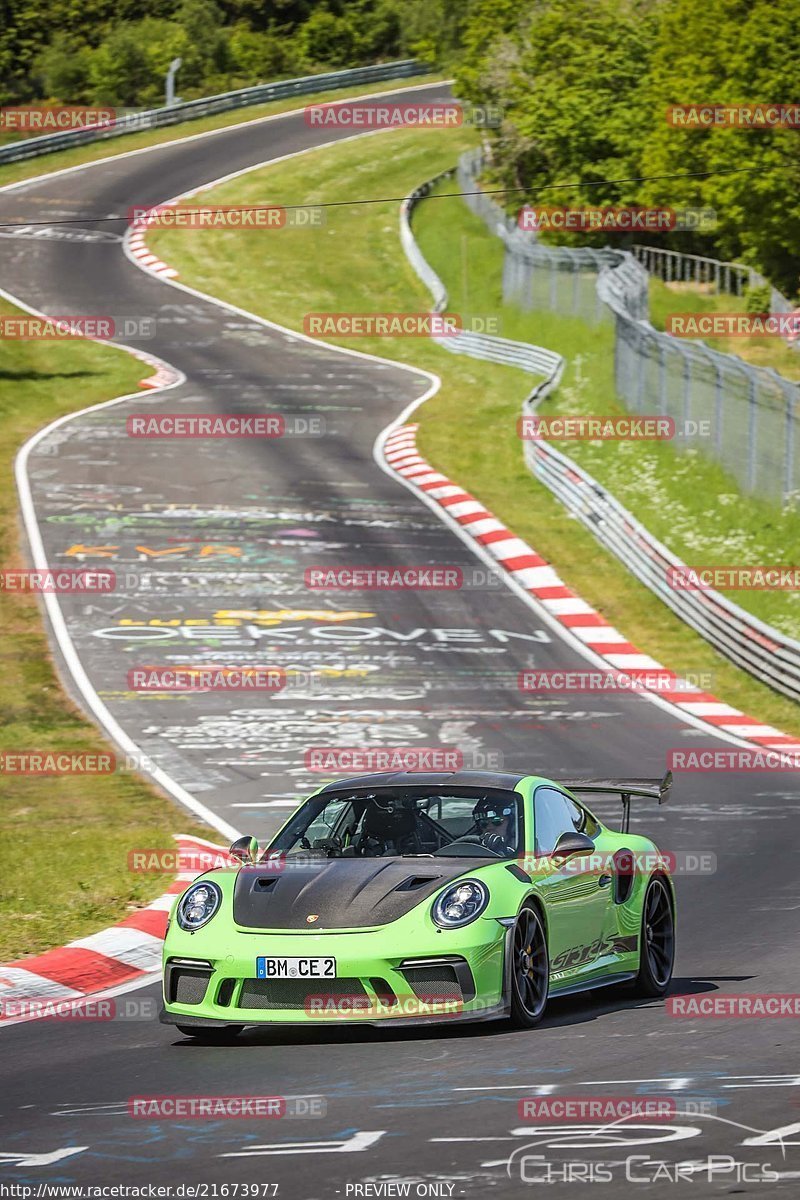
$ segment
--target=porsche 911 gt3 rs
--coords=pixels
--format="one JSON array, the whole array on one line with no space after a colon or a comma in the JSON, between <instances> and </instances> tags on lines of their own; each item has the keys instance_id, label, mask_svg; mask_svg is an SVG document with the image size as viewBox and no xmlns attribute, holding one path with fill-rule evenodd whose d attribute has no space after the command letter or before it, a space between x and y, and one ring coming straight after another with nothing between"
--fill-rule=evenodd
<instances>
[{"instance_id":1,"label":"porsche 911 gt3 rs","mask_svg":"<svg viewBox=\"0 0 800 1200\"><path fill-rule=\"evenodd\" d=\"M457 773L380 773L324 785L298 808L262 853L254 838L244 837L231 846L232 863L198 877L175 901L164 945L164 1004L161 1020L196 1038L226 1041L247 1025L355 1021L399 1023L508 1018L519 1027L535 1026L550 997L626 982L642 996L662 996L671 982L675 948L675 895L667 859L650 839L629 833L631 797L665 801L672 779L555 781L535 775L462 771ZM621 830L610 829L583 802L590 793L618 795L624 810Z\"/></svg>"}]
</instances>

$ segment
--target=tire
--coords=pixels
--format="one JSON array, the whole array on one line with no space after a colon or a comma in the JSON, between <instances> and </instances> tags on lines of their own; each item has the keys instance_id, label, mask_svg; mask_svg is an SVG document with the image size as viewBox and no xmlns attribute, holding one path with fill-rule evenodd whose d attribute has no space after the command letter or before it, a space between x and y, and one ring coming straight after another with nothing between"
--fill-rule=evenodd
<instances>
[{"instance_id":1,"label":"tire","mask_svg":"<svg viewBox=\"0 0 800 1200\"><path fill-rule=\"evenodd\" d=\"M643 905L640 944L640 967L632 988L635 994L644 997L660 997L666 993L673 974L675 946L674 915L672 898L669 886L663 876L654 876L648 883Z\"/></svg>"},{"instance_id":2,"label":"tire","mask_svg":"<svg viewBox=\"0 0 800 1200\"><path fill-rule=\"evenodd\" d=\"M539 911L533 904L525 903L519 912L511 941L511 977L510 986L511 1002L510 1021L515 1028L531 1028L538 1024L544 1013L547 1003L549 988L549 956L545 928Z\"/></svg>"},{"instance_id":3,"label":"tire","mask_svg":"<svg viewBox=\"0 0 800 1200\"><path fill-rule=\"evenodd\" d=\"M223 1045L232 1044L243 1030L244 1025L232 1025L216 1027L190 1026L178 1025L174 1027L184 1036L189 1037L199 1043L211 1045Z\"/></svg>"}]
</instances>

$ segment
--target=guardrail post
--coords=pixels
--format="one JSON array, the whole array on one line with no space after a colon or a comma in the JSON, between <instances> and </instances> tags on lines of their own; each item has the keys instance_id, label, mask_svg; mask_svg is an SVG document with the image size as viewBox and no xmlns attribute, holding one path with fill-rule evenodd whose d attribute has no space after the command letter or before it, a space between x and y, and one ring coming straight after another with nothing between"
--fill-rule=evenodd
<instances>
[{"instance_id":1,"label":"guardrail post","mask_svg":"<svg viewBox=\"0 0 800 1200\"><path fill-rule=\"evenodd\" d=\"M714 442L715 452L718 459L722 458L722 430L724 403L723 374L721 364L716 361L715 366L715 419Z\"/></svg>"},{"instance_id":2,"label":"guardrail post","mask_svg":"<svg viewBox=\"0 0 800 1200\"><path fill-rule=\"evenodd\" d=\"M182 64L182 58L176 57L170 64L165 81L165 103L167 107L173 106L177 101L175 93L175 79L178 71Z\"/></svg>"},{"instance_id":3,"label":"guardrail post","mask_svg":"<svg viewBox=\"0 0 800 1200\"><path fill-rule=\"evenodd\" d=\"M757 418L757 390L756 381L748 371L748 459L747 474L748 488L751 492L755 489L756 471L756 451L758 423Z\"/></svg>"},{"instance_id":4,"label":"guardrail post","mask_svg":"<svg viewBox=\"0 0 800 1200\"><path fill-rule=\"evenodd\" d=\"M782 498L785 503L794 489L794 448L795 426L794 411L795 399L790 392L784 392L786 409L785 450L784 465L784 482Z\"/></svg>"}]
</instances>

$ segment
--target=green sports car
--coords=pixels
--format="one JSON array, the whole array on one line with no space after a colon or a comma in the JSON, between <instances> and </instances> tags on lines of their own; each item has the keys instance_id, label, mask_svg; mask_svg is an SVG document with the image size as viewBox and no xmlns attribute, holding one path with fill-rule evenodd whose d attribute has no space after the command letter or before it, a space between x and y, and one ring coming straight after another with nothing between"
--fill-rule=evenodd
<instances>
[{"instance_id":1,"label":"green sports car","mask_svg":"<svg viewBox=\"0 0 800 1200\"><path fill-rule=\"evenodd\" d=\"M231 847L231 866L205 872L179 896L170 917L164 948L164 1004L161 1020L198 1039L223 1041L237 1035L245 1025L355 1021L408 1023L509 1018L517 1027L533 1027L543 1015L548 998L626 981L642 996L662 996L671 980L675 941L675 897L667 860L649 839L629 833L631 797L665 800L672 776L659 780L588 780L559 782L533 775L464 771L456 773L380 773L329 783L302 804L261 854L254 838L242 838ZM593 792L619 795L624 809L621 831L609 829L577 798Z\"/></svg>"}]
</instances>

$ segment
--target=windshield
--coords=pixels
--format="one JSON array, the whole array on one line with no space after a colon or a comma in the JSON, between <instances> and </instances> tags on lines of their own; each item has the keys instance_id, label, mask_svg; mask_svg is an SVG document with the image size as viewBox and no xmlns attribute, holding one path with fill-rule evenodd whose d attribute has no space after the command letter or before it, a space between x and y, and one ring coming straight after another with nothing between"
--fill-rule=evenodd
<instances>
[{"instance_id":1,"label":"windshield","mask_svg":"<svg viewBox=\"0 0 800 1200\"><path fill-rule=\"evenodd\" d=\"M510 790L469 788L444 791L401 788L380 788L369 791L323 793L307 801L263 854L264 860L279 852L292 855L309 853L329 857L388 857L400 855L472 856L505 858L514 855L522 844L522 817L518 794Z\"/></svg>"}]
</instances>

